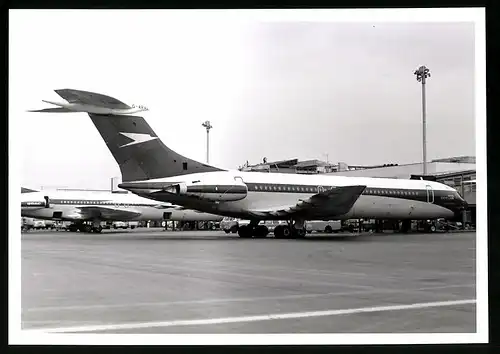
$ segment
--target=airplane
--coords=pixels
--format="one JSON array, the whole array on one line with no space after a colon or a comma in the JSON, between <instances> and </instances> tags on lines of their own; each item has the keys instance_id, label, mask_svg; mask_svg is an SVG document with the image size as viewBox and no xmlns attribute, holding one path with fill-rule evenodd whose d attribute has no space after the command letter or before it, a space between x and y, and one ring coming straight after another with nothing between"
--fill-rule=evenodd
<instances>
[{"instance_id":1,"label":"airplane","mask_svg":"<svg viewBox=\"0 0 500 354\"><path fill-rule=\"evenodd\" d=\"M140 197L132 193L93 192L83 191L34 191L21 193L21 216L45 220L75 221L70 227L70 231L94 232L99 234L102 230L101 221L145 221L149 220L192 221L221 221L224 217L217 215L209 214L194 210L185 209L184 207ZM92 226L84 224L84 221L93 221Z\"/></svg>"},{"instance_id":2,"label":"airplane","mask_svg":"<svg viewBox=\"0 0 500 354\"><path fill-rule=\"evenodd\" d=\"M288 225L280 225L274 229L274 238L296 238L305 236L304 223L308 220L339 220L364 218L408 220L429 219L458 219L467 204L455 189L441 183L425 180L404 180L381 178L353 177L326 175L310 175L252 172L223 169L196 161L183 156L167 147L142 116L99 114L87 112L120 168L122 176L122 182L119 187L146 198L173 203L204 212L250 220L249 224L238 229L238 235L243 238L265 238L270 231L263 225L258 225L261 220L288 220ZM73 90L75 96L79 95L79 90Z\"/></svg>"},{"instance_id":3,"label":"airplane","mask_svg":"<svg viewBox=\"0 0 500 354\"><path fill-rule=\"evenodd\" d=\"M74 94L73 90L69 89L54 90L60 96L68 102L59 102L44 100L41 101L58 106L57 108L50 108L28 111L31 112L58 113L85 112L89 112L97 114L131 114L150 110L148 108L142 105L137 105L133 104L130 106L112 97L107 96L86 91L78 91L78 95Z\"/></svg>"}]
</instances>

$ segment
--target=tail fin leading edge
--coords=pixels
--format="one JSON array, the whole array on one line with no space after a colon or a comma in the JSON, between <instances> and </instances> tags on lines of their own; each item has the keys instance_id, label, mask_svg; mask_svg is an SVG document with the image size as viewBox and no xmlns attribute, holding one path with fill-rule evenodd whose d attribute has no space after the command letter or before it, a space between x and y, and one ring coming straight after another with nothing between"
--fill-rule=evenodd
<instances>
[{"instance_id":1,"label":"tail fin leading edge","mask_svg":"<svg viewBox=\"0 0 500 354\"><path fill-rule=\"evenodd\" d=\"M169 177L194 173L221 171L221 169L192 160L183 156L168 148L158 137L143 117L127 115L105 115L88 113L91 119L119 166L121 171L123 182Z\"/></svg>"}]
</instances>

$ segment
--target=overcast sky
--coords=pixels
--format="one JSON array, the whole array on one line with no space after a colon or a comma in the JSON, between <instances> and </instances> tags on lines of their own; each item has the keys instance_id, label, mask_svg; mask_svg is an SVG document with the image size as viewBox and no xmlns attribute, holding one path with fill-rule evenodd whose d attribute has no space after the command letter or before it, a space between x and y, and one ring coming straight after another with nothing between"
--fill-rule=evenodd
<instances>
[{"instance_id":1,"label":"overcast sky","mask_svg":"<svg viewBox=\"0 0 500 354\"><path fill-rule=\"evenodd\" d=\"M291 158L322 159L353 164L408 163L422 161L421 87L412 72L420 65L429 66L432 76L427 84L428 159L475 154L474 79L474 24L465 22L444 23L336 22L282 22L247 20L198 13L192 17L165 11L25 11L10 12L9 118L20 123L23 133L12 138L22 139L22 186L29 187L51 186L81 188L107 188L111 177L120 175L119 168L87 115L83 113L63 114L26 113L26 110L48 107L41 99L60 99L53 89L74 88L107 94L125 102L146 105L150 110L144 116L163 141L174 150L196 160L206 161L206 133L201 124L208 119L214 127L210 133L210 163L225 168L236 168L246 162L259 163L265 155L269 161Z\"/></svg>"}]
</instances>

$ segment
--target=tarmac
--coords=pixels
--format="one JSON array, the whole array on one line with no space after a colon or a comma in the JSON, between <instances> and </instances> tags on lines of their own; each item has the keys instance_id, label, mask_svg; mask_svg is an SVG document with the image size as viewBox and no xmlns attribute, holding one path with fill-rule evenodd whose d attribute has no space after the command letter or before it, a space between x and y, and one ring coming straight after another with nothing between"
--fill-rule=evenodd
<instances>
[{"instance_id":1,"label":"tarmac","mask_svg":"<svg viewBox=\"0 0 500 354\"><path fill-rule=\"evenodd\" d=\"M368 333L457 332L470 333L476 331L475 232L422 234L367 234L344 237L334 236L307 236L304 240L246 239L219 231L165 231L158 229L137 229L132 231L105 231L101 234L88 234L46 231L22 233L22 328L52 332L125 333Z\"/></svg>"}]
</instances>

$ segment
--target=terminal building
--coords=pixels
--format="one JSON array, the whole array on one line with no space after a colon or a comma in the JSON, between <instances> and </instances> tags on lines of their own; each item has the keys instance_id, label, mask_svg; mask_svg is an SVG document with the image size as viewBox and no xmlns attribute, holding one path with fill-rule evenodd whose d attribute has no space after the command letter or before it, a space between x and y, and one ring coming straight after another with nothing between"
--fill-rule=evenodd
<instances>
[{"instance_id":1,"label":"terminal building","mask_svg":"<svg viewBox=\"0 0 500 354\"><path fill-rule=\"evenodd\" d=\"M456 189L467 202L469 206L466 216L466 221L474 226L476 221L476 161L475 156L461 156L447 158L437 159L427 162L427 174L423 176L423 163L397 164L386 164L369 166L351 165L342 162L334 164L318 160L299 161L296 159L269 162L264 158L263 163L252 165L246 164L239 169L242 171L256 171L272 173L274 172L285 173L316 174L322 173L332 175L359 177L385 178L406 179L426 179L436 181L450 186Z\"/></svg>"}]
</instances>

